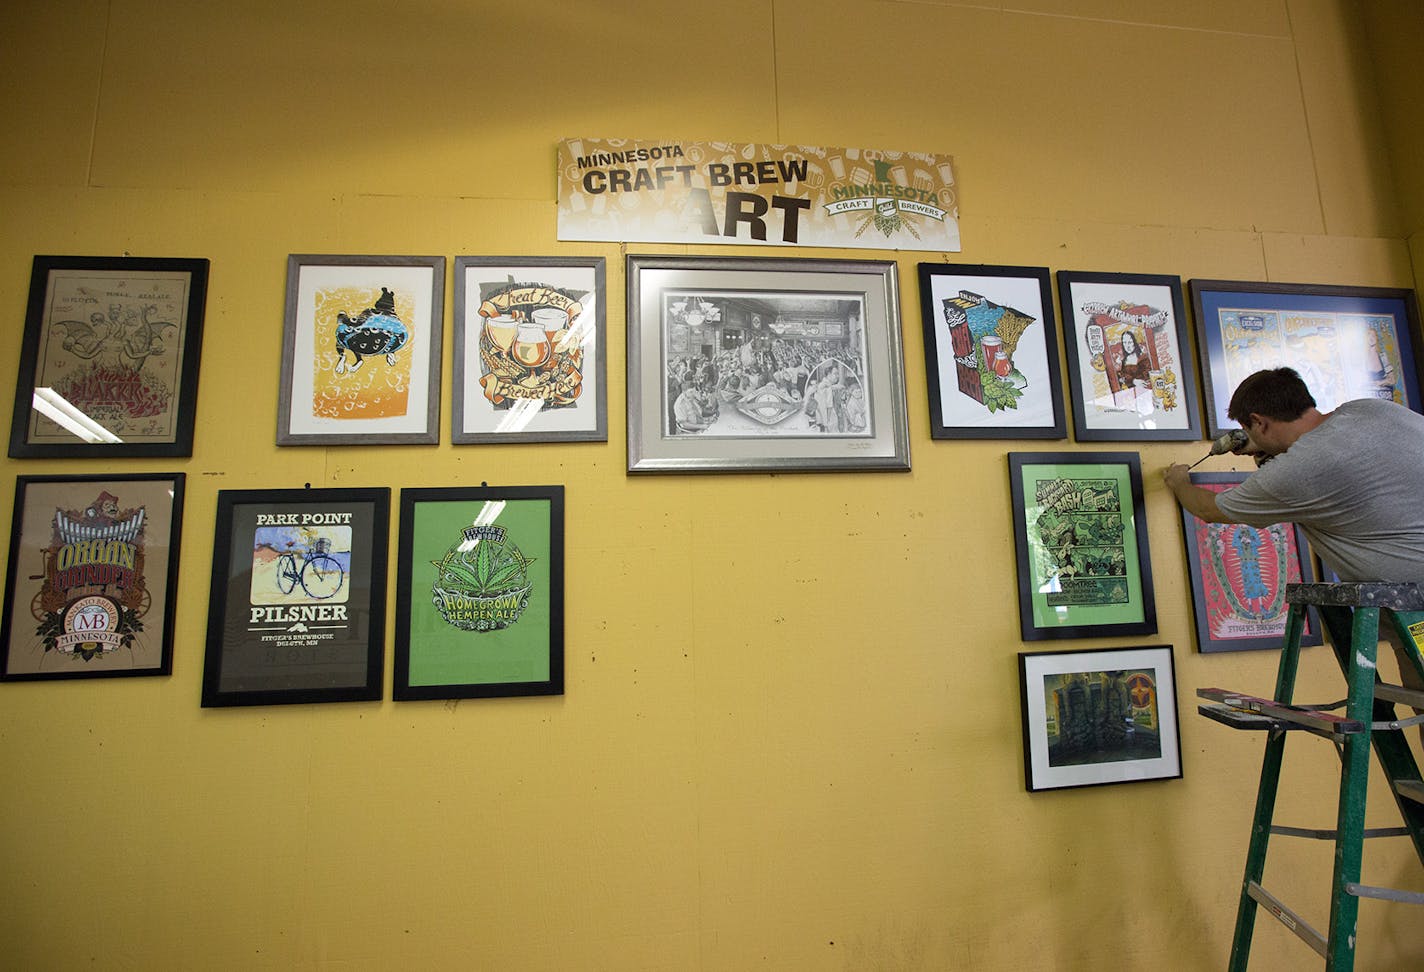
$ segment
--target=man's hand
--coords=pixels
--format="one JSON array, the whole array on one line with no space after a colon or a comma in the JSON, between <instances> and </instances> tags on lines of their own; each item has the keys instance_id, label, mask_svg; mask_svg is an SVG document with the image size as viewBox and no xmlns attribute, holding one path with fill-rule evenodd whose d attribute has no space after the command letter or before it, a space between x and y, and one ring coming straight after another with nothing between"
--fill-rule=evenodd
<instances>
[{"instance_id":1,"label":"man's hand","mask_svg":"<svg viewBox=\"0 0 1424 972\"><path fill-rule=\"evenodd\" d=\"M1164 483L1184 509L1203 521L1216 523L1233 522L1219 510L1216 500L1216 493L1190 483L1189 466L1175 462L1163 470Z\"/></svg>"}]
</instances>

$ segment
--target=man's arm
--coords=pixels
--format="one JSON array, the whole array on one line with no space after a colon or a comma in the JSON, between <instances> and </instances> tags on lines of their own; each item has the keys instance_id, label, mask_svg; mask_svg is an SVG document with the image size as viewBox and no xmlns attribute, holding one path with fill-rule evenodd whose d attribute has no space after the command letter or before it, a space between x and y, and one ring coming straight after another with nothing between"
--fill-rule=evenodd
<instances>
[{"instance_id":1,"label":"man's arm","mask_svg":"<svg viewBox=\"0 0 1424 972\"><path fill-rule=\"evenodd\" d=\"M1222 523L1237 522L1219 509L1216 499L1217 493L1192 484L1188 472L1189 467L1183 464L1172 464L1162 471L1164 482L1182 507L1199 519L1212 523Z\"/></svg>"}]
</instances>

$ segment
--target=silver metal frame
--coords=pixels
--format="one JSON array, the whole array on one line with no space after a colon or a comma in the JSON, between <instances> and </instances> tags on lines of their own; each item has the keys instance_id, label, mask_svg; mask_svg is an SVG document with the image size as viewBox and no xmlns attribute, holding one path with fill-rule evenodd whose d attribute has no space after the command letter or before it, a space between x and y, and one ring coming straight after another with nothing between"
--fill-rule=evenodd
<instances>
[{"instance_id":1,"label":"silver metal frame","mask_svg":"<svg viewBox=\"0 0 1424 972\"><path fill-rule=\"evenodd\" d=\"M629 473L801 471L909 471L910 465L897 269L893 261L681 257L630 254L627 258L627 328L628 464ZM845 294L863 298L870 434L858 436L670 436L663 433L666 397L662 392L663 343L659 297L665 289L742 291L752 296L761 293Z\"/></svg>"}]
</instances>

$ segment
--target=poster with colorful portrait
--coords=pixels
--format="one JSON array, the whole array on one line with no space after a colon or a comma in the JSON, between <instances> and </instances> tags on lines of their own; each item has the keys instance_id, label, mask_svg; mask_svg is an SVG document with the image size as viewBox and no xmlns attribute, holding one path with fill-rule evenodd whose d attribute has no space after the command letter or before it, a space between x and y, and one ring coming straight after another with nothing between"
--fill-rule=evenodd
<instances>
[{"instance_id":1,"label":"poster with colorful portrait","mask_svg":"<svg viewBox=\"0 0 1424 972\"><path fill-rule=\"evenodd\" d=\"M0 679L11 680L130 675L165 675L171 672L178 555L185 476L181 472L106 476L18 477L3 614L4 655Z\"/></svg>"},{"instance_id":2,"label":"poster with colorful portrait","mask_svg":"<svg viewBox=\"0 0 1424 972\"><path fill-rule=\"evenodd\" d=\"M423 257L291 255L288 262L287 299L279 399L277 445L330 444L430 444L438 442L444 257Z\"/></svg>"},{"instance_id":3,"label":"poster with colorful portrait","mask_svg":"<svg viewBox=\"0 0 1424 972\"><path fill-rule=\"evenodd\" d=\"M401 494L394 698L404 700L563 694L563 486L493 488L484 486L476 488L404 489Z\"/></svg>"},{"instance_id":4,"label":"poster with colorful portrait","mask_svg":"<svg viewBox=\"0 0 1424 972\"><path fill-rule=\"evenodd\" d=\"M601 258L524 257L520 258L461 256L455 262L455 357L452 443L572 441L606 441L605 259Z\"/></svg>"},{"instance_id":5,"label":"poster with colorful portrait","mask_svg":"<svg viewBox=\"0 0 1424 972\"><path fill-rule=\"evenodd\" d=\"M1076 440L1085 441L1193 440L1202 437L1194 364L1189 352L1180 277L1161 275L1059 271L1058 276Z\"/></svg>"},{"instance_id":6,"label":"poster with colorful portrait","mask_svg":"<svg viewBox=\"0 0 1424 972\"><path fill-rule=\"evenodd\" d=\"M1283 645L1288 609L1284 598L1287 583L1312 583L1316 581L1304 531L1291 524L1277 524L1264 528L1228 523L1206 523L1182 509L1182 521L1187 551L1198 646L1200 652L1213 652L1279 648ZM1223 492L1246 480L1248 473L1194 473L1189 474L1193 484L1214 492ZM1323 643L1318 619L1312 610L1306 615L1300 643L1303 647Z\"/></svg>"}]
</instances>

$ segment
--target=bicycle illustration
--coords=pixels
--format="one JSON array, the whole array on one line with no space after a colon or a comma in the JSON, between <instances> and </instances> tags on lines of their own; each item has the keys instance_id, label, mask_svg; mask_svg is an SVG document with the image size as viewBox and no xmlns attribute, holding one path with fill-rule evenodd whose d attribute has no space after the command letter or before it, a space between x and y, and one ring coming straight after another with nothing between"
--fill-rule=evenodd
<instances>
[{"instance_id":1,"label":"bicycle illustration","mask_svg":"<svg viewBox=\"0 0 1424 972\"><path fill-rule=\"evenodd\" d=\"M330 539L318 537L311 548L305 550L293 549L295 545L291 540L287 544L288 549L279 558L277 564L277 585L282 594L290 594L298 585L309 596L316 599L328 599L338 592L344 580L344 570L339 561L330 555Z\"/></svg>"}]
</instances>

